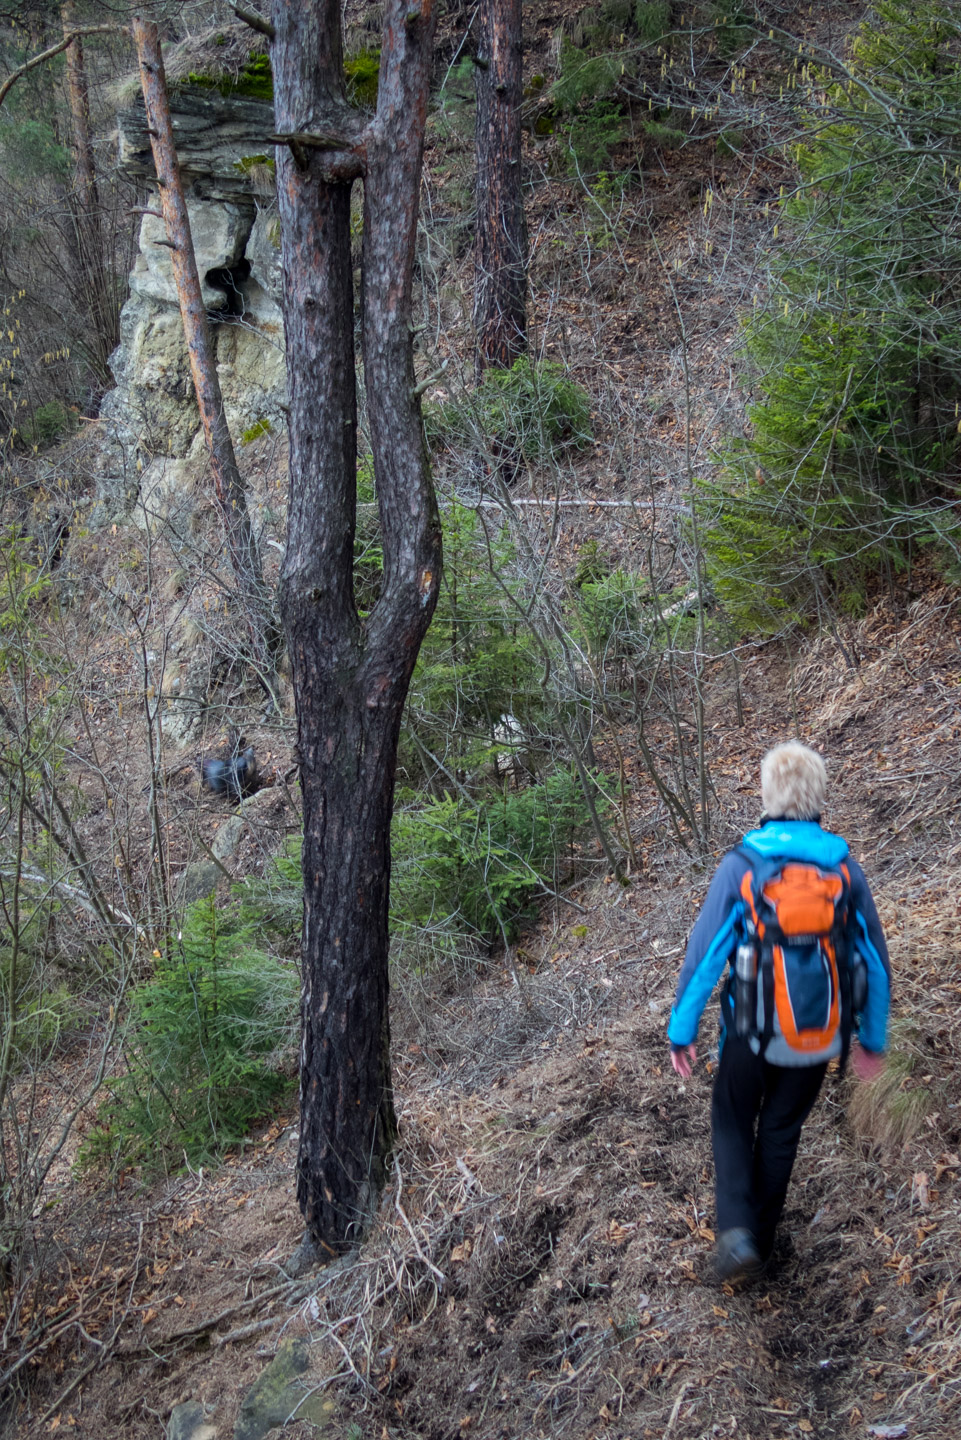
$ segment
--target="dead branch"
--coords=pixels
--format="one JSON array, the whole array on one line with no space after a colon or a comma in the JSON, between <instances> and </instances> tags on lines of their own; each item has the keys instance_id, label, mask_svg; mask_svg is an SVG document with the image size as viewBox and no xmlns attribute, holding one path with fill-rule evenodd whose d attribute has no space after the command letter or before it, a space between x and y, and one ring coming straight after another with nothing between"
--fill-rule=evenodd
<instances>
[{"instance_id":1,"label":"dead branch","mask_svg":"<svg viewBox=\"0 0 961 1440\"><path fill-rule=\"evenodd\" d=\"M0 105L2 105L7 95L15 83L36 67L54 58L65 50L76 40L92 34L126 34L126 27L115 24L96 24L72 29L55 44L36 55L10 74L0 87Z\"/></svg>"},{"instance_id":2,"label":"dead branch","mask_svg":"<svg viewBox=\"0 0 961 1440\"><path fill-rule=\"evenodd\" d=\"M269 40L273 41L276 33L274 25L268 20L241 3L233 3L232 8L234 13L240 20L256 31L266 36Z\"/></svg>"},{"instance_id":3,"label":"dead branch","mask_svg":"<svg viewBox=\"0 0 961 1440\"><path fill-rule=\"evenodd\" d=\"M306 1292L314 1282L310 1279L300 1284L290 1281L286 1281L223 1310L212 1316L159 1338L150 1345L143 1345L124 1349L117 1354L124 1359L137 1359L143 1356L155 1356L161 1348L201 1338L224 1321L243 1311L253 1309L270 1299L285 1292L293 1297L301 1291ZM235 1334L231 1338L240 1338Z\"/></svg>"}]
</instances>

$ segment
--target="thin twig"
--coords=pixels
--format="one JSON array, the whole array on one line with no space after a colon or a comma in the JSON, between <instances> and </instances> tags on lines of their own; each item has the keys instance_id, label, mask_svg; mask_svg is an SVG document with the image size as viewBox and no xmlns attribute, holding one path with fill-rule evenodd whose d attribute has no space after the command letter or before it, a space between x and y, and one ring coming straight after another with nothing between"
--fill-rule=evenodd
<instances>
[{"instance_id":1,"label":"thin twig","mask_svg":"<svg viewBox=\"0 0 961 1440\"><path fill-rule=\"evenodd\" d=\"M427 1258L422 1249L411 1224L401 1205L400 1200L402 1189L402 1177L399 1162L395 1153L393 1162L398 1186L394 1202L395 1208L410 1236L419 1259L435 1276L439 1281L441 1288L447 1284L447 1277Z\"/></svg>"},{"instance_id":2,"label":"thin twig","mask_svg":"<svg viewBox=\"0 0 961 1440\"><path fill-rule=\"evenodd\" d=\"M76 1391L87 1377L99 1366L106 1357L107 1351L105 1350L96 1355L72 1380L42 1416L39 1423L41 1428L47 1424Z\"/></svg>"}]
</instances>

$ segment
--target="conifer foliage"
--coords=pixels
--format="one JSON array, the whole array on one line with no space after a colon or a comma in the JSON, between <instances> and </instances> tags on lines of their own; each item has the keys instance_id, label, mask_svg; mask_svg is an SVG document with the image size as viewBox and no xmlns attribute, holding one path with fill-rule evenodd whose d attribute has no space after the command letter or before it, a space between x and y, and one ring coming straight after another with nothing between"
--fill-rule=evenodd
<instances>
[{"instance_id":1,"label":"conifer foliage","mask_svg":"<svg viewBox=\"0 0 961 1440\"><path fill-rule=\"evenodd\" d=\"M158 960L152 976L132 993L132 1023L122 1072L108 1086L108 1094L84 1148L88 1160L113 1159L152 1168L202 1162L244 1138L249 1128L293 1082L284 1071L284 1050L293 1054L299 984L297 972L257 950L248 932L223 922L212 895L188 908L180 934L170 940L168 952Z\"/></svg>"},{"instance_id":2,"label":"conifer foliage","mask_svg":"<svg viewBox=\"0 0 961 1440\"><path fill-rule=\"evenodd\" d=\"M807 136L796 152L800 183L781 205L787 245L775 263L769 297L745 323L744 342L755 399L748 409L750 433L727 448L721 482L706 487L713 515L704 532L714 586L741 623L773 629L828 602L857 607L868 575L908 564L918 543L936 541L958 554L956 459L961 395L961 227L957 28L944 4L911 5L892 0L857 36L847 74L819 73L813 89L821 104L807 121Z\"/></svg>"}]
</instances>

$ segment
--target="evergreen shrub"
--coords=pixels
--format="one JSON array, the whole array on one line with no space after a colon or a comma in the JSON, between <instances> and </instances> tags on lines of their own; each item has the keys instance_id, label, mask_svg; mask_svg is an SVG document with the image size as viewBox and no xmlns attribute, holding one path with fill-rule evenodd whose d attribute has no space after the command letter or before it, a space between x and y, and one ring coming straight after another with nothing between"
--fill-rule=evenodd
<instances>
[{"instance_id":1,"label":"evergreen shrub","mask_svg":"<svg viewBox=\"0 0 961 1440\"><path fill-rule=\"evenodd\" d=\"M19 438L22 443L41 449L54 445L76 429L76 413L58 400L51 400L37 407L27 419L21 421Z\"/></svg>"},{"instance_id":2,"label":"evergreen shrub","mask_svg":"<svg viewBox=\"0 0 961 1440\"><path fill-rule=\"evenodd\" d=\"M441 137L446 139L456 136L466 139L474 134L474 112L476 97L473 59L468 56L462 58L448 70L437 98L436 127ZM453 203L450 193L451 181L447 180L444 187L444 202L447 209L452 208ZM467 210L473 206L473 194L465 197Z\"/></svg>"},{"instance_id":3,"label":"evergreen shrub","mask_svg":"<svg viewBox=\"0 0 961 1440\"><path fill-rule=\"evenodd\" d=\"M71 173L72 161L69 148L60 143L54 127L47 119L25 118L17 96L11 108L16 116L15 122L0 129L0 147L2 147L5 175L16 180L35 182L39 179L51 178L66 181Z\"/></svg>"},{"instance_id":4,"label":"evergreen shrub","mask_svg":"<svg viewBox=\"0 0 961 1440\"><path fill-rule=\"evenodd\" d=\"M634 573L617 569L606 575L590 574L577 586L575 626L589 653L606 663L618 663L634 653L643 645L644 633L655 616L651 603L650 589L646 580Z\"/></svg>"},{"instance_id":5,"label":"evergreen shrub","mask_svg":"<svg viewBox=\"0 0 961 1440\"><path fill-rule=\"evenodd\" d=\"M380 49L367 49L345 59L344 69L347 80L348 99L353 103L366 108L373 108L376 104L378 92L379 80Z\"/></svg>"},{"instance_id":6,"label":"evergreen shrub","mask_svg":"<svg viewBox=\"0 0 961 1440\"><path fill-rule=\"evenodd\" d=\"M564 132L567 148L567 168L572 175L589 182L596 177L609 172L613 166L613 151L630 136L629 123L622 107L614 101L600 101L594 105L572 116Z\"/></svg>"},{"instance_id":7,"label":"evergreen shrub","mask_svg":"<svg viewBox=\"0 0 961 1440\"><path fill-rule=\"evenodd\" d=\"M635 0L633 16L634 26L641 38L649 43L666 38L671 27L671 0Z\"/></svg>"},{"instance_id":8,"label":"evergreen shrub","mask_svg":"<svg viewBox=\"0 0 961 1440\"><path fill-rule=\"evenodd\" d=\"M758 26L758 19L756 15L752 15L747 7L738 5L735 0L719 0L708 7L708 13L712 15L713 23L717 32L719 54L726 59L739 53L757 36Z\"/></svg>"},{"instance_id":9,"label":"evergreen shrub","mask_svg":"<svg viewBox=\"0 0 961 1440\"><path fill-rule=\"evenodd\" d=\"M42 953L31 941L45 928L51 909L55 912L57 907L38 905L21 929L15 955L12 945L0 947L0 1015L4 1034L9 1033L10 1052L9 1063L11 1072L15 1073L46 1060L56 1048L63 1033L75 1027L82 1017L82 1006L63 979L54 979L52 966L46 962Z\"/></svg>"},{"instance_id":10,"label":"evergreen shrub","mask_svg":"<svg viewBox=\"0 0 961 1440\"><path fill-rule=\"evenodd\" d=\"M133 992L123 1071L108 1082L108 1092L82 1148L81 1163L140 1164L149 1169L200 1163L244 1139L252 1122L265 1114L292 1086L285 1068L285 1050L294 1047L300 983L295 969L253 947L250 930L225 922L213 895L188 907L181 934L171 940L166 954L157 960L154 974Z\"/></svg>"},{"instance_id":11,"label":"evergreen shrub","mask_svg":"<svg viewBox=\"0 0 961 1440\"><path fill-rule=\"evenodd\" d=\"M640 55L645 49L670 43L671 5L665 0L605 0L599 9L584 9L577 18L571 36L561 40L559 72L550 92L555 109L551 125L566 141L565 161L568 172L592 188L597 177L615 170L614 150L634 136L664 149L674 149L688 138L669 107L657 111L639 110L630 102L636 98ZM629 175L637 166L633 149L623 169ZM567 117L563 126L558 117Z\"/></svg>"},{"instance_id":12,"label":"evergreen shrub","mask_svg":"<svg viewBox=\"0 0 961 1440\"><path fill-rule=\"evenodd\" d=\"M368 455L359 457L357 469L357 515L354 540L354 590L357 607L362 615L369 613L380 593L383 575L383 550L377 509L372 458Z\"/></svg>"},{"instance_id":13,"label":"evergreen shrub","mask_svg":"<svg viewBox=\"0 0 961 1440\"><path fill-rule=\"evenodd\" d=\"M648 578L635 572L616 569L608 574L597 574L593 567L587 566L587 576L576 585L571 623L572 632L598 669L603 671L611 688L631 689L638 675L650 661L656 670L664 654L690 650L695 642L696 618L692 613L688 586L653 592Z\"/></svg>"},{"instance_id":14,"label":"evergreen shrub","mask_svg":"<svg viewBox=\"0 0 961 1440\"><path fill-rule=\"evenodd\" d=\"M591 822L577 773L565 767L541 782L520 789L485 787L472 796L465 792L425 798L421 792L399 792L392 830L391 895L390 921L395 961L407 967L421 967L425 955L510 941L533 915L538 902L553 891L570 870ZM299 935L302 907L299 842L294 842L263 879L249 879L241 889L246 918L290 940Z\"/></svg>"},{"instance_id":15,"label":"evergreen shrub","mask_svg":"<svg viewBox=\"0 0 961 1440\"><path fill-rule=\"evenodd\" d=\"M477 450L479 444L496 445L500 454L515 452L530 460L544 459L564 448L581 448L592 440L591 403L587 391L570 379L562 365L546 361L536 362L523 355L509 370L489 369L475 392L465 401L425 408L425 423L429 442Z\"/></svg>"},{"instance_id":16,"label":"evergreen shrub","mask_svg":"<svg viewBox=\"0 0 961 1440\"><path fill-rule=\"evenodd\" d=\"M430 778L422 757L423 747L443 761L448 770L469 784L490 775L497 755L505 750L504 740L497 738L506 717L525 735L542 734L549 725L544 713L543 658L524 619L524 586L514 546L505 531L489 533L483 528L476 511L455 502L442 510L444 562L437 608L415 666L401 738L400 765L407 775Z\"/></svg>"},{"instance_id":17,"label":"evergreen shrub","mask_svg":"<svg viewBox=\"0 0 961 1440\"><path fill-rule=\"evenodd\" d=\"M589 816L578 777L573 770L560 769L540 784L483 793L474 798L450 794L397 808L392 834L392 930L400 943L437 926L455 928L484 943L509 942L532 916L538 901L553 891L571 865L577 844L588 830Z\"/></svg>"},{"instance_id":18,"label":"evergreen shrub","mask_svg":"<svg viewBox=\"0 0 961 1440\"><path fill-rule=\"evenodd\" d=\"M959 554L956 471L961 393L961 239L956 152L961 72L948 6L930 2L917 6L898 1L877 6L879 20L862 28L854 45L850 85L815 76L832 102L812 120L812 136L796 151L802 184L782 205L782 218L793 240L775 263L769 297L745 323L743 345L755 398L748 410L751 431L725 448L720 476L700 488L700 524L712 586L740 627L774 630L829 606L856 609L872 574L904 567L918 544L936 542Z\"/></svg>"}]
</instances>

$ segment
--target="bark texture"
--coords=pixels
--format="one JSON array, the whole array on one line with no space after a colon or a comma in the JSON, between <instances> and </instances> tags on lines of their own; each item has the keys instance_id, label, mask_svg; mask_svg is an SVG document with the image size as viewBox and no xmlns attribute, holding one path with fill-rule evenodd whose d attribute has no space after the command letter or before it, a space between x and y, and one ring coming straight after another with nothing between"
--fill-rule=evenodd
<instances>
[{"instance_id":1,"label":"bark texture","mask_svg":"<svg viewBox=\"0 0 961 1440\"><path fill-rule=\"evenodd\" d=\"M509 368L527 349L526 309L527 249L522 184L521 132L522 68L521 0L480 0L478 20L479 38L476 66L477 105L476 109L477 199L474 300L477 379L488 367Z\"/></svg>"},{"instance_id":2,"label":"bark texture","mask_svg":"<svg viewBox=\"0 0 961 1440\"><path fill-rule=\"evenodd\" d=\"M296 698L304 820L303 869L301 1124L297 1192L310 1241L334 1254L361 1238L384 1178L396 1131L390 1073L388 995L389 844L399 726L414 664L436 602L441 558L440 529L414 384L411 338L413 263L434 18L432 0L386 0L377 112L366 127L345 102L339 0L274 0L272 52L283 263L290 416L290 500L281 596ZM383 591L368 618L361 620L354 600L353 555L356 502L356 393L350 223L351 183L363 173L365 189L363 256L363 358L384 557Z\"/></svg>"},{"instance_id":3,"label":"bark texture","mask_svg":"<svg viewBox=\"0 0 961 1440\"><path fill-rule=\"evenodd\" d=\"M90 120L89 95L82 36L77 27L74 0L63 0L61 15L64 37L71 37L66 50L67 87L70 105L76 185L70 200L74 227L77 296L84 308L89 325L86 349L98 381L106 386L113 382L108 360L119 342L119 308L116 283L110 267L109 239L104 233Z\"/></svg>"},{"instance_id":4,"label":"bark texture","mask_svg":"<svg viewBox=\"0 0 961 1440\"><path fill-rule=\"evenodd\" d=\"M99 206L94 155L90 128L89 97L84 60L82 35L77 33L74 0L65 0L60 9L64 38L74 35L66 50L66 66L73 135L73 146L78 186L88 209L95 213Z\"/></svg>"},{"instance_id":5,"label":"bark texture","mask_svg":"<svg viewBox=\"0 0 961 1440\"><path fill-rule=\"evenodd\" d=\"M148 125L158 185L196 396L209 456L214 497L222 521L252 659L265 686L271 673L269 608L259 552L247 508L245 488L237 464L222 400L214 347L204 303L191 235L187 207L179 171L157 25L134 19L133 34L137 50Z\"/></svg>"}]
</instances>

